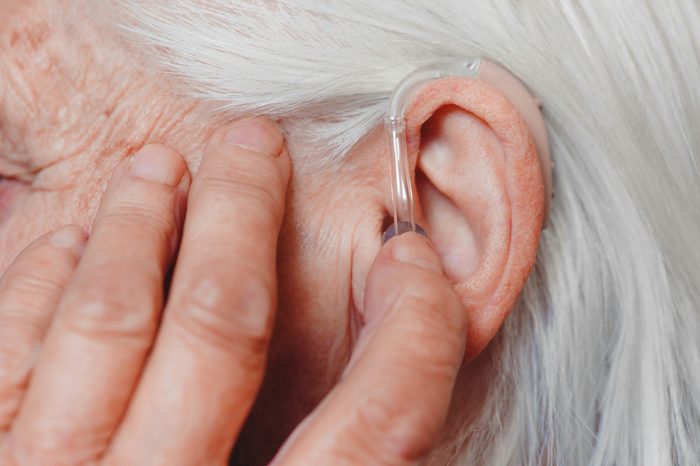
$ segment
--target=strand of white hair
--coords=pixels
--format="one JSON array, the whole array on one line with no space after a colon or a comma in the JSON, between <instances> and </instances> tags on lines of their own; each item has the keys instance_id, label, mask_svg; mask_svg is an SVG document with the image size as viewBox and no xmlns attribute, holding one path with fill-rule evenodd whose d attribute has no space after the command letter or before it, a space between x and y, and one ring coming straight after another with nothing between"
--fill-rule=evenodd
<instances>
[{"instance_id":1,"label":"strand of white hair","mask_svg":"<svg viewBox=\"0 0 700 466\"><path fill-rule=\"evenodd\" d=\"M555 196L549 226L543 233L537 264L519 302L494 344L495 369L487 380L489 397L483 411L429 461L434 464L523 465L700 465L700 243L700 130L700 4L695 0L615 0L604 2L577 0L333 0L230 1L220 0L175 0L166 4L133 2L129 7L135 21L128 28L134 41L150 44L159 63L185 81L192 96L222 102L222 110L239 114L264 114L281 118L326 149L322 163L336 163L364 135L381 122L391 90L400 79L417 66L437 60L481 55L504 65L523 80L542 101L555 165Z\"/></svg>"}]
</instances>

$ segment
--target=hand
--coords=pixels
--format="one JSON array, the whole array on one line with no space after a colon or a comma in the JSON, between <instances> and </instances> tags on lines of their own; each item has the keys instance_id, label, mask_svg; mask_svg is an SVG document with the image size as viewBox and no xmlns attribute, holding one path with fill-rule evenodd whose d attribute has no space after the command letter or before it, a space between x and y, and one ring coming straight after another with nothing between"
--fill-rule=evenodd
<instances>
[{"instance_id":1,"label":"hand","mask_svg":"<svg viewBox=\"0 0 700 466\"><path fill-rule=\"evenodd\" d=\"M67 226L32 243L14 262L0 281L0 465L152 464L185 465L224 464L255 398L263 376L276 303L275 259L290 165L280 134L268 123L255 119L214 135L192 185L182 158L163 146L148 146L118 168L105 194L89 240L79 227ZM366 324L342 381L300 427L277 458L276 464L409 464L427 452L447 412L452 387L463 356L466 318L456 295L442 275L438 257L424 238L409 234L390 240L374 262L366 292ZM163 290L167 272L178 255L166 302Z\"/></svg>"},{"instance_id":2,"label":"hand","mask_svg":"<svg viewBox=\"0 0 700 466\"><path fill-rule=\"evenodd\" d=\"M455 381L464 356L467 330L466 314L459 297L444 276L438 255L427 240L415 233L409 233L390 239L377 256L369 274L365 297L366 323L341 380L311 415L298 427L272 465L413 465L428 453L446 417Z\"/></svg>"}]
</instances>

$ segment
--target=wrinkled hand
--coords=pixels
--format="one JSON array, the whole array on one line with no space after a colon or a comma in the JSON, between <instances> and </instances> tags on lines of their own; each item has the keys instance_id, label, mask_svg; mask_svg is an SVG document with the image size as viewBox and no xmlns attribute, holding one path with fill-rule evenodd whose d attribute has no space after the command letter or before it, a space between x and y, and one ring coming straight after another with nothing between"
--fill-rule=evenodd
<instances>
[{"instance_id":1,"label":"wrinkled hand","mask_svg":"<svg viewBox=\"0 0 700 466\"><path fill-rule=\"evenodd\" d=\"M67 226L34 242L15 260L0 281L0 465L80 465L84 464L183 465L224 464L253 403L263 377L276 304L276 247L291 164L280 134L269 122L253 120L214 134L193 183L180 156L164 146L147 146L117 168L103 199L89 239L79 227ZM391 239L381 250L369 275L365 303L367 323L341 381L287 442L274 464L410 464L427 453L444 419L465 346L466 318L459 300L441 272L439 259L427 240L413 233ZM166 301L163 291L167 272L178 256Z\"/></svg>"}]
</instances>

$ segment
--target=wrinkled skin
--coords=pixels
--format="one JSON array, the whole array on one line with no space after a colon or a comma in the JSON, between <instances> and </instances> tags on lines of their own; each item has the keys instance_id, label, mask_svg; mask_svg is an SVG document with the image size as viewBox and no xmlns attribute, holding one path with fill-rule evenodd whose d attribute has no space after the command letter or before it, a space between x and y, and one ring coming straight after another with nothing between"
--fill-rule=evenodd
<instances>
[{"instance_id":1,"label":"wrinkled skin","mask_svg":"<svg viewBox=\"0 0 700 466\"><path fill-rule=\"evenodd\" d=\"M210 105L181 97L180 88L150 66L148 60L113 31L115 8L108 2L45 0L0 0L0 189L0 270L5 270L17 254L34 239L62 225L77 224L90 232L106 186L118 165L148 143L161 143L180 153L195 178L209 138L222 123ZM414 155L421 149L420 165L424 174L419 183L418 218L428 229L468 316L467 359L472 363L462 368L447 424L439 441L446 441L477 412L487 389L481 381L490 364L487 345L510 310L534 262L544 210L544 186L541 166L532 140L520 116L529 114L484 82L448 81L429 85L407 114L409 149ZM321 401L339 379L351 356L364 315L365 286L372 264L380 249L380 236L391 202L382 150L386 151L383 133L380 128L364 137L341 164L321 167L308 163L325 155L288 132L286 142L292 168L278 248L277 267L279 304L263 387L234 452L234 464L259 464L268 461L298 423ZM534 100L523 98L530 114L540 115ZM423 355L430 353L430 345L412 345ZM465 261L477 268L463 267Z\"/></svg>"},{"instance_id":2,"label":"wrinkled skin","mask_svg":"<svg viewBox=\"0 0 700 466\"><path fill-rule=\"evenodd\" d=\"M75 223L90 231L102 194L116 165L146 143L166 143L185 157L192 173L196 172L206 139L217 126L205 105L177 96L177 88L144 64L141 56L122 42L101 20L109 22L109 15L90 2L12 1L0 1L0 143L0 270L4 270L12 260L32 240L61 225ZM303 158L319 156L311 150L296 147L293 139L288 142L294 169L287 197L287 210L279 247L280 306L265 384L238 453L242 464L251 464L253 452L266 460L294 427L318 402L336 380L349 357L355 317L350 287L354 253L371 259L379 249L379 235L384 213L376 208L380 192L354 192L352 172L360 167L339 168L337 173L305 173ZM366 241L359 253L354 242L359 230Z\"/></svg>"}]
</instances>

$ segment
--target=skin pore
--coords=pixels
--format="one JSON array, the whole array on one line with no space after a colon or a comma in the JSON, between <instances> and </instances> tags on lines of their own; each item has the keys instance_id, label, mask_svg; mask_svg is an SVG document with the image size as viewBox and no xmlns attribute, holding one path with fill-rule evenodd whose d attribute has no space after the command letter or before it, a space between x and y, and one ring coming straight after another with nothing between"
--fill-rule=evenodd
<instances>
[{"instance_id":1,"label":"skin pore","mask_svg":"<svg viewBox=\"0 0 700 466\"><path fill-rule=\"evenodd\" d=\"M191 174L196 174L209 136L222 122L212 116L212 107L181 97L179 88L155 70L147 68L145 59L111 29L109 4L59 1L0 2L0 12L9 19L0 24L0 176L0 270L4 270L17 254L34 239L64 224L77 224L90 232L105 188L117 165L148 143L168 145L184 156ZM354 347L363 313L365 285L371 264L380 249L380 234L391 202L384 163L378 161L377 148L384 146L384 133L379 127L360 142L340 165L311 169L307 161L321 156L318 150L289 134L286 141L292 168L277 256L279 303L264 385L234 452L234 464L255 464L267 461L293 428L308 414L339 379ZM433 139L429 127L452 128L444 145L459 147L467 141L492 141L497 160L503 161L498 138L474 117L467 117L459 107L452 107L448 92L436 87L435 95L444 95L445 110L437 111L428 98L418 104L414 134L424 122L426 153L431 153L429 141L440 140L441 129ZM461 409L452 411L447 425L457 427L477 408L484 389L478 383L488 366L488 350L460 373L457 402ZM517 255L522 257L517 279L505 282L506 303L513 301L533 259L542 215L541 200L530 204L524 199L535 227L522 229L528 247ZM428 228L454 224L450 219L461 214L450 197L435 197L435 179L422 178L418 187L434 210L418 215ZM517 130L529 161L512 176L532 181L532 198L542 197L541 176L532 158L532 143ZM495 321L473 349L468 359L478 356L501 322ZM474 270L482 253L476 240L458 254L470 258ZM435 239L443 238L443 259L452 252L451 239L436 233ZM508 173L501 165L489 162L482 173ZM487 206L490 195L505 196L504 192L485 189L481 201ZM414 162L420 138L413 135ZM505 225L510 219L503 217L496 220ZM459 264L447 264L456 271Z\"/></svg>"}]
</instances>

